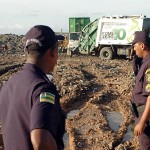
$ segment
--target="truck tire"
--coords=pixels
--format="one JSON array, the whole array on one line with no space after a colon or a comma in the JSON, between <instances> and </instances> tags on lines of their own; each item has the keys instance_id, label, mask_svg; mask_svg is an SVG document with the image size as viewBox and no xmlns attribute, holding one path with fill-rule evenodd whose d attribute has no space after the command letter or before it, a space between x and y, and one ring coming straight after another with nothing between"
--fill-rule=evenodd
<instances>
[{"instance_id":1,"label":"truck tire","mask_svg":"<svg viewBox=\"0 0 150 150\"><path fill-rule=\"evenodd\" d=\"M100 52L100 58L103 59L112 59L113 57L113 52L111 48L109 47L105 47L101 49Z\"/></svg>"}]
</instances>

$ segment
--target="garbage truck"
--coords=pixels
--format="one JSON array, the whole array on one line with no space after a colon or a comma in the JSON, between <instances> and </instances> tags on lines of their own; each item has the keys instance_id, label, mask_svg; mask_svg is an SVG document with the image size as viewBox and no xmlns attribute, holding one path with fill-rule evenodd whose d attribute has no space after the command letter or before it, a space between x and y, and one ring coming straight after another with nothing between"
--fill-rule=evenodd
<instances>
[{"instance_id":1,"label":"garbage truck","mask_svg":"<svg viewBox=\"0 0 150 150\"><path fill-rule=\"evenodd\" d=\"M77 50L79 42L80 35L82 30L86 25L90 23L90 17L70 17L69 20L69 40L68 44L67 53L69 55L71 55L71 52Z\"/></svg>"},{"instance_id":2,"label":"garbage truck","mask_svg":"<svg viewBox=\"0 0 150 150\"><path fill-rule=\"evenodd\" d=\"M106 16L99 18L90 23L85 26L81 32L81 33L78 45L78 52L81 54L85 54L98 55L100 58L105 59L112 59L118 56L119 55L129 56L131 48L131 43L134 37L135 30L136 31L140 31L144 28L150 28L150 19L143 15L133 15L129 16L110 16L106 17Z\"/></svg>"}]
</instances>

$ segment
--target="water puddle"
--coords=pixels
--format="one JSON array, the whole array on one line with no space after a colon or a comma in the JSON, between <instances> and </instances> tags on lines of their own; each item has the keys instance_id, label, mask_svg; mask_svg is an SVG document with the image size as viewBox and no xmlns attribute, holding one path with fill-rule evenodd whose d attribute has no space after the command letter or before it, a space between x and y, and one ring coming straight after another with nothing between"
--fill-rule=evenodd
<instances>
[{"instance_id":1,"label":"water puddle","mask_svg":"<svg viewBox=\"0 0 150 150\"><path fill-rule=\"evenodd\" d=\"M67 132L66 132L63 137L64 147L67 148L69 147L69 136ZM78 115L79 110L74 110L70 111L67 115L67 119L73 119L73 118L77 113Z\"/></svg>"},{"instance_id":2,"label":"water puddle","mask_svg":"<svg viewBox=\"0 0 150 150\"><path fill-rule=\"evenodd\" d=\"M77 113L78 115L79 110L74 110L70 111L67 115L67 119L73 119L73 118Z\"/></svg>"},{"instance_id":3,"label":"water puddle","mask_svg":"<svg viewBox=\"0 0 150 150\"><path fill-rule=\"evenodd\" d=\"M116 131L120 128L119 127L123 120L122 114L118 112L108 112L106 116L109 123L109 127L110 126L112 130Z\"/></svg>"},{"instance_id":4,"label":"water puddle","mask_svg":"<svg viewBox=\"0 0 150 150\"><path fill-rule=\"evenodd\" d=\"M66 132L63 137L64 147L64 148L68 148L69 146L69 136L67 132Z\"/></svg>"},{"instance_id":5,"label":"water puddle","mask_svg":"<svg viewBox=\"0 0 150 150\"><path fill-rule=\"evenodd\" d=\"M127 129L127 133L124 134L123 142L124 141L128 141L132 139L133 138L134 138L133 128L132 130L133 126L133 124L132 124L130 125L129 125Z\"/></svg>"},{"instance_id":6,"label":"water puddle","mask_svg":"<svg viewBox=\"0 0 150 150\"><path fill-rule=\"evenodd\" d=\"M122 114L118 112L107 112L107 115L106 116L109 123L109 127L110 126L112 130L117 131L118 131L119 128L121 123L122 123L123 119ZM124 134L123 141L127 141L131 140L134 136L133 129L132 128L133 124L129 125L127 128L127 132Z\"/></svg>"}]
</instances>

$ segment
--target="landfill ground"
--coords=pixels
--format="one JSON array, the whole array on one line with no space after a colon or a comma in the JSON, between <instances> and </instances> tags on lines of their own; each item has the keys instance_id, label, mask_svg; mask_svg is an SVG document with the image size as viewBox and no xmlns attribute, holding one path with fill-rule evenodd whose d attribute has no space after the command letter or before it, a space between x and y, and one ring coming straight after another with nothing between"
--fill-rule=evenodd
<instances>
[{"instance_id":1,"label":"landfill ground","mask_svg":"<svg viewBox=\"0 0 150 150\"><path fill-rule=\"evenodd\" d=\"M64 55L60 55L58 62L53 74L54 77L52 81L56 83L59 92L61 96L61 103L62 107L67 114L66 125L66 133L64 138L65 146L65 150L138 150L139 147L137 139L130 130L134 118L130 106L130 101L133 87L134 83L134 79L132 71L132 62L127 59L120 58L112 60L102 60L96 56L77 56L69 57ZM9 53L0 53L0 87L15 73L20 70L22 66L25 61L25 56L23 52ZM2 146L2 137L0 143Z\"/></svg>"}]
</instances>

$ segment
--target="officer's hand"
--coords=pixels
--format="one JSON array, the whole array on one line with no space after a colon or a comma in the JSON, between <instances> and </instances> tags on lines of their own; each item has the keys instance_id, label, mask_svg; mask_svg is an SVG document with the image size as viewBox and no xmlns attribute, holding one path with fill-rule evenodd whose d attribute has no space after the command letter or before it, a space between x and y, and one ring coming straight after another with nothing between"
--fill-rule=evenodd
<instances>
[{"instance_id":1,"label":"officer's hand","mask_svg":"<svg viewBox=\"0 0 150 150\"><path fill-rule=\"evenodd\" d=\"M137 123L134 129L134 134L137 136L141 135L143 132L146 126L146 125L139 122L140 123Z\"/></svg>"}]
</instances>

